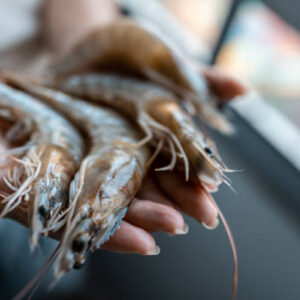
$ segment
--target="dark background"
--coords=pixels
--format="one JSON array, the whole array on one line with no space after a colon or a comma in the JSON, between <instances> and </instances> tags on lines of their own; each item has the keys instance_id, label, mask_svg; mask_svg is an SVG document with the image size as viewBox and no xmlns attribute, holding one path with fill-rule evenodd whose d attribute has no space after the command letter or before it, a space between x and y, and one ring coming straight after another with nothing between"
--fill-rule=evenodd
<instances>
[{"instance_id":1,"label":"dark background","mask_svg":"<svg viewBox=\"0 0 300 300\"><path fill-rule=\"evenodd\" d=\"M242 120L235 116L235 121L239 129L236 135L230 139L214 134L219 150L228 166L243 170L231 175L236 194L224 185L215 197L230 225L236 241L239 258L239 282L238 299L299 299L300 291L300 232L299 228L300 196L299 190L300 174ZM134 255L121 255L100 251L91 256L87 267L81 271L75 271L65 277L54 290L46 292L47 279L34 298L38 299L134 299L209 299L230 299L233 273L233 264L231 250L223 226L219 226L215 231L208 231L195 221L187 217L187 222L190 226L190 233L185 236L172 237L162 234L157 235L157 242L162 251L158 257L142 257ZM35 254L29 254L27 229L11 221L3 221L0 228L0 299L8 299L25 284L47 257L54 245L51 241L43 240L41 248L42 252ZM269 0L265 2L292 24L300 29L300 0Z\"/></svg>"},{"instance_id":2,"label":"dark background","mask_svg":"<svg viewBox=\"0 0 300 300\"><path fill-rule=\"evenodd\" d=\"M300 11L300 1L298 0L262 0L264 1L261 1L265 3L280 15L287 21L298 29L300 29L300 17L299 19Z\"/></svg>"}]
</instances>

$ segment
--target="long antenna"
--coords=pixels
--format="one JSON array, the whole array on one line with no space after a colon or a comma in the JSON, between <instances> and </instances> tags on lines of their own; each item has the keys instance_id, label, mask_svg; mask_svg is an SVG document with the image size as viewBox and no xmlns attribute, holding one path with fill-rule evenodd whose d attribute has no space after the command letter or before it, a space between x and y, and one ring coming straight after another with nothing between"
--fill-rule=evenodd
<instances>
[{"instance_id":1,"label":"long antenna","mask_svg":"<svg viewBox=\"0 0 300 300\"><path fill-rule=\"evenodd\" d=\"M238 257L235 242L230 228L221 210L209 192L208 193L204 186L203 190L217 210L220 218L223 224L229 240L232 250L234 268L232 292L232 300L236 299L237 290L238 286Z\"/></svg>"}]
</instances>

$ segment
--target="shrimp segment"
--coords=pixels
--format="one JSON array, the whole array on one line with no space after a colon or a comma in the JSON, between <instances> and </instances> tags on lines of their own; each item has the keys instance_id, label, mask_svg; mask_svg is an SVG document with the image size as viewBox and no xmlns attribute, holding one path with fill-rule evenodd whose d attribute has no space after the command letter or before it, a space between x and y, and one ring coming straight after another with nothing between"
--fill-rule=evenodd
<instances>
[{"instance_id":1,"label":"shrimp segment","mask_svg":"<svg viewBox=\"0 0 300 300\"><path fill-rule=\"evenodd\" d=\"M224 175L225 167L211 147L211 143L194 124L191 118L178 104L174 95L163 88L151 83L136 80L114 75L92 74L87 74L83 75L75 75L69 78L57 81L55 86L60 89L75 96L84 97L94 101L108 105L126 114L140 125L146 134L146 136L138 145L145 143L151 140L154 136L161 140L167 140L169 144L173 144L169 148L173 159L167 169L172 169L175 164L175 160L177 156L182 157L184 162L186 177L187 180L190 172L189 167L191 165L191 171L199 177L203 183L210 191L215 190L220 183L224 181Z\"/></svg>"},{"instance_id":2,"label":"shrimp segment","mask_svg":"<svg viewBox=\"0 0 300 300\"><path fill-rule=\"evenodd\" d=\"M67 223L61 246L55 266L55 275L57 280L72 268L79 268L84 264L87 251L91 246L92 250L99 248L115 231L118 227L127 210L128 205L138 191L145 173L150 154L148 148L144 146L138 148L134 146L141 138L139 131L118 114L108 109L97 106L72 98L68 95L39 86L24 83L20 86L62 112L78 126L89 138L90 148L82 163L80 168L70 186L70 210L67 216Z\"/></svg>"},{"instance_id":3,"label":"shrimp segment","mask_svg":"<svg viewBox=\"0 0 300 300\"><path fill-rule=\"evenodd\" d=\"M230 133L232 129L228 121L219 113L214 105L205 80L190 64L183 62L181 55L172 50L162 41L132 21L127 19L121 19L109 25L97 29L91 33L74 47L73 51L59 62L53 69L54 73L59 77L65 76L90 70L113 70L118 72L123 71L146 77L162 85L166 86L193 104L198 116L211 126L225 133Z\"/></svg>"},{"instance_id":4,"label":"shrimp segment","mask_svg":"<svg viewBox=\"0 0 300 300\"><path fill-rule=\"evenodd\" d=\"M20 158L11 157L15 162L8 173L8 177L5 181L13 192L12 194L1 200L5 205L1 213L1 218L19 206L25 206L31 216L31 245L35 248L40 233L47 233L48 229L49 221L52 217L65 209L68 202L68 188L71 180L82 157L83 147L82 139L72 125L52 109L33 98L4 84L0 83L0 109L3 118L5 112L8 117L16 121L23 120L27 125L26 133L31 131L30 141L23 147L11 150L12 153ZM63 224L57 223L52 225L56 229Z\"/></svg>"}]
</instances>

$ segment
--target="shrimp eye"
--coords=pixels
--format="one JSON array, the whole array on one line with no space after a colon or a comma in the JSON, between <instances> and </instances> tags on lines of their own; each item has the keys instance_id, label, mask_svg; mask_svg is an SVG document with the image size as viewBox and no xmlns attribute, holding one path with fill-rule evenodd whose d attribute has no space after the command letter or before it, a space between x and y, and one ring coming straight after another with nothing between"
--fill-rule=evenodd
<instances>
[{"instance_id":1,"label":"shrimp eye","mask_svg":"<svg viewBox=\"0 0 300 300\"><path fill-rule=\"evenodd\" d=\"M211 147L205 147L204 150L211 158L214 154L214 153Z\"/></svg>"},{"instance_id":2,"label":"shrimp eye","mask_svg":"<svg viewBox=\"0 0 300 300\"><path fill-rule=\"evenodd\" d=\"M86 242L85 240L79 237L75 238L72 244L72 250L75 252L82 252L84 250Z\"/></svg>"},{"instance_id":3,"label":"shrimp eye","mask_svg":"<svg viewBox=\"0 0 300 300\"><path fill-rule=\"evenodd\" d=\"M80 269L85 265L78 262L75 262L73 266L74 269Z\"/></svg>"},{"instance_id":4,"label":"shrimp eye","mask_svg":"<svg viewBox=\"0 0 300 300\"><path fill-rule=\"evenodd\" d=\"M50 214L48 209L43 205L40 205L38 209L38 212L40 216L44 219L47 219L48 218Z\"/></svg>"}]
</instances>

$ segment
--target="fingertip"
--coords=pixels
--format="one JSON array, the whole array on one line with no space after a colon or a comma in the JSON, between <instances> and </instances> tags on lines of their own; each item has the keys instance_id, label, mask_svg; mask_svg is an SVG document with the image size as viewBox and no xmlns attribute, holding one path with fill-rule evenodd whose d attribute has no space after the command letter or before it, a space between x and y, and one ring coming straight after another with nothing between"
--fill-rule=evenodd
<instances>
[{"instance_id":1,"label":"fingertip","mask_svg":"<svg viewBox=\"0 0 300 300\"><path fill-rule=\"evenodd\" d=\"M141 228L147 231L154 232L162 231L166 232L170 234L183 234L186 230L186 226L182 215L173 207L163 203L154 202L149 200L139 200L135 199L131 204L129 208L126 216L126 220L132 224Z\"/></svg>"},{"instance_id":2,"label":"fingertip","mask_svg":"<svg viewBox=\"0 0 300 300\"><path fill-rule=\"evenodd\" d=\"M189 231L189 226L186 224L185 223L182 229L180 229L178 228L174 230L173 234L176 235L186 235Z\"/></svg>"},{"instance_id":3,"label":"fingertip","mask_svg":"<svg viewBox=\"0 0 300 300\"><path fill-rule=\"evenodd\" d=\"M240 80L236 79L232 76L222 72L216 68L209 68L211 69L204 70L203 73L209 84L211 89L220 99L224 103L231 101L235 97L244 95L247 91L247 87Z\"/></svg>"},{"instance_id":4,"label":"fingertip","mask_svg":"<svg viewBox=\"0 0 300 300\"><path fill-rule=\"evenodd\" d=\"M207 193L201 185L197 185L190 183L186 183L182 182L182 179L174 174L162 173L159 177L159 181L156 177L158 183L165 192L183 211L208 227L215 227L216 225L218 213L217 207L214 204ZM173 187L176 186L176 189Z\"/></svg>"},{"instance_id":5,"label":"fingertip","mask_svg":"<svg viewBox=\"0 0 300 300\"><path fill-rule=\"evenodd\" d=\"M159 255L161 250L159 246L157 244L155 248L155 249L152 250L147 252L145 255L148 256L152 256Z\"/></svg>"},{"instance_id":6,"label":"fingertip","mask_svg":"<svg viewBox=\"0 0 300 300\"><path fill-rule=\"evenodd\" d=\"M211 230L216 229L218 227L219 223L219 219L217 218L209 225L205 224L207 223L202 222L202 224L206 229Z\"/></svg>"},{"instance_id":7,"label":"fingertip","mask_svg":"<svg viewBox=\"0 0 300 300\"><path fill-rule=\"evenodd\" d=\"M161 211L158 215L160 219L160 225L162 230L168 233L175 235L186 234L188 231L188 227L185 223L184 219L181 213L176 210L175 208L171 207L164 206Z\"/></svg>"},{"instance_id":8,"label":"fingertip","mask_svg":"<svg viewBox=\"0 0 300 300\"><path fill-rule=\"evenodd\" d=\"M104 244L101 248L112 251L120 253L128 253L144 255L154 255L158 252L156 243L154 239L148 232L125 221L122 221L121 226L109 240L109 241Z\"/></svg>"},{"instance_id":9,"label":"fingertip","mask_svg":"<svg viewBox=\"0 0 300 300\"><path fill-rule=\"evenodd\" d=\"M217 226L216 221L218 216L218 212L216 207L212 202L210 198L204 193L200 191L199 195L198 208L198 221L205 225L208 228L214 228Z\"/></svg>"}]
</instances>

